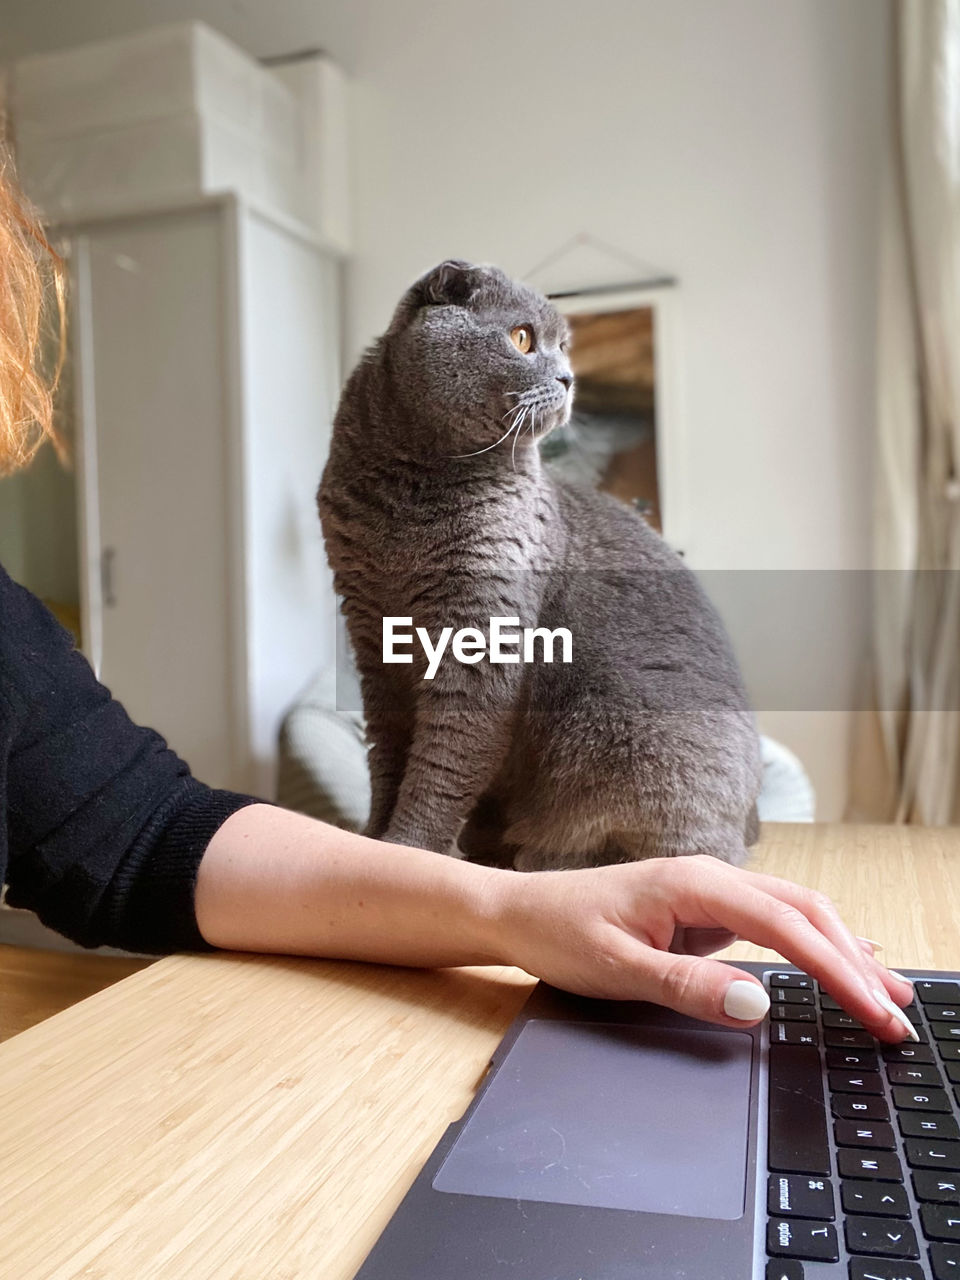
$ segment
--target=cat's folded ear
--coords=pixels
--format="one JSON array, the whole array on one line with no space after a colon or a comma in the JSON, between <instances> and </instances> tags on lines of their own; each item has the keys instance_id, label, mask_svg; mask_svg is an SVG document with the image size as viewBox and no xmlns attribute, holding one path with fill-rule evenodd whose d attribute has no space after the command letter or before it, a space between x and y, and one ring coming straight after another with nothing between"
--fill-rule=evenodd
<instances>
[{"instance_id":1,"label":"cat's folded ear","mask_svg":"<svg viewBox=\"0 0 960 1280\"><path fill-rule=\"evenodd\" d=\"M413 287L412 291L420 295L420 305L464 305L476 291L482 281L483 269L463 260L450 259L441 263L423 276Z\"/></svg>"},{"instance_id":2,"label":"cat's folded ear","mask_svg":"<svg viewBox=\"0 0 960 1280\"><path fill-rule=\"evenodd\" d=\"M394 332L403 327L420 308L428 306L463 306L467 304L481 285L486 269L462 260L448 259L434 267L416 281L402 298L396 310L390 329Z\"/></svg>"}]
</instances>

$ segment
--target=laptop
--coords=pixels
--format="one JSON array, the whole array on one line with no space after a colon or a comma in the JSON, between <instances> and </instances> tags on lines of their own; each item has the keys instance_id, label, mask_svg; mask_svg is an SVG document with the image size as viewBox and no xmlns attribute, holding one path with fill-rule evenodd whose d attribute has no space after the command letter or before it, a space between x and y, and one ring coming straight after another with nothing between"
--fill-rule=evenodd
<instances>
[{"instance_id":1,"label":"laptop","mask_svg":"<svg viewBox=\"0 0 960 1280\"><path fill-rule=\"evenodd\" d=\"M809 977L795 969L742 963L763 981L771 995L771 1015L756 1029L720 1029L648 1004L586 1000L540 985L512 1024L466 1114L448 1129L357 1275L357 1280L952 1280L960 1275L960 973L914 972L915 1000L908 1012L921 1041L886 1047L875 1040Z\"/></svg>"}]
</instances>

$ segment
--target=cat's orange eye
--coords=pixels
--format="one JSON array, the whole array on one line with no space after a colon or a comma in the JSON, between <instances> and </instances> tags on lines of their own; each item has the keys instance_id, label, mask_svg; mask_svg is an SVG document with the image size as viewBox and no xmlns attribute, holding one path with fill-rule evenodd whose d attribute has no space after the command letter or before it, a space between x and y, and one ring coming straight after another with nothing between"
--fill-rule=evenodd
<instances>
[{"instance_id":1,"label":"cat's orange eye","mask_svg":"<svg viewBox=\"0 0 960 1280\"><path fill-rule=\"evenodd\" d=\"M510 333L511 340L516 348L523 354L528 354L533 348L533 334L531 328L521 325L513 328Z\"/></svg>"}]
</instances>

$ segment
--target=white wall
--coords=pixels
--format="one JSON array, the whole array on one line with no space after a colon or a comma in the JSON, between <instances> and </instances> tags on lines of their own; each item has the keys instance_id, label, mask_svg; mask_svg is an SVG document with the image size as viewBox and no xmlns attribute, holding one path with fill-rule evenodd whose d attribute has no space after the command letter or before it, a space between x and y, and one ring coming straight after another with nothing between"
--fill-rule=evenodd
<instances>
[{"instance_id":1,"label":"white wall","mask_svg":"<svg viewBox=\"0 0 960 1280\"><path fill-rule=\"evenodd\" d=\"M353 73L356 253L348 275L348 359L382 328L399 293L413 276L446 255L493 261L521 275L569 236L586 230L680 277L682 291L683 387L689 435L688 482L695 527L688 551L698 568L845 569L869 565L870 437L872 415L876 221L881 146L887 121L886 59L889 19L887 0L531 0L443 0L281 0L243 5L220 0L5 0L4 53L9 57L188 16L201 17L258 55L321 44ZM843 810L847 716L815 711L764 716L764 724L798 749L814 776L825 818ZM825 662L854 659L863 638L849 631L824 638Z\"/></svg>"}]
</instances>

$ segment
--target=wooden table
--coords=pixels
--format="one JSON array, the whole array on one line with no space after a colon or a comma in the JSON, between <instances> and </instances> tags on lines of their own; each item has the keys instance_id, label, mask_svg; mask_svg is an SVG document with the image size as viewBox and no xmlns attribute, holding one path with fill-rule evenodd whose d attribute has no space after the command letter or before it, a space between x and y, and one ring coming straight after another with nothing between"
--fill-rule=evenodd
<instances>
[{"instance_id":1,"label":"wooden table","mask_svg":"<svg viewBox=\"0 0 960 1280\"><path fill-rule=\"evenodd\" d=\"M341 963L222 954L165 959L0 1045L0 1276L14 1280L349 1280L446 1126L464 1111L503 1032L527 996L532 981L514 969L420 972ZM768 828L753 865L821 888L832 895L857 933L882 941L890 965L960 969L960 832L896 828L779 826ZM730 953L742 958L767 958L760 950L740 943Z\"/></svg>"},{"instance_id":2,"label":"wooden table","mask_svg":"<svg viewBox=\"0 0 960 1280\"><path fill-rule=\"evenodd\" d=\"M54 951L0 944L0 1043L145 967L150 961L117 956Z\"/></svg>"}]
</instances>

